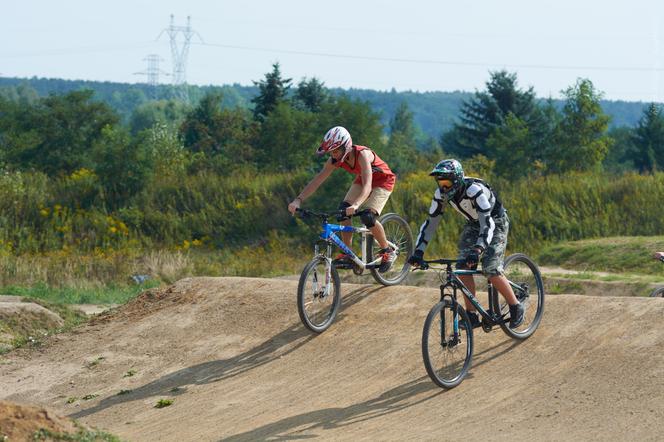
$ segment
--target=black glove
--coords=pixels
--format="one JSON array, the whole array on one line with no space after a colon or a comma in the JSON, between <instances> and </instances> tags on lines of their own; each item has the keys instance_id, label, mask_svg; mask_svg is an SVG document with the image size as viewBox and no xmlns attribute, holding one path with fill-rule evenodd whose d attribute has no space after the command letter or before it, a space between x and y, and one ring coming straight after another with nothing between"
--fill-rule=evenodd
<instances>
[{"instance_id":1,"label":"black glove","mask_svg":"<svg viewBox=\"0 0 664 442\"><path fill-rule=\"evenodd\" d=\"M418 267L423 268L427 265L425 264L423 258L424 252L420 250L415 250L415 252L408 259L408 263L412 265Z\"/></svg>"},{"instance_id":2,"label":"black glove","mask_svg":"<svg viewBox=\"0 0 664 442\"><path fill-rule=\"evenodd\" d=\"M481 252L481 250L475 249L472 251L466 256L465 261L465 267L468 269L476 269L478 265Z\"/></svg>"}]
</instances>

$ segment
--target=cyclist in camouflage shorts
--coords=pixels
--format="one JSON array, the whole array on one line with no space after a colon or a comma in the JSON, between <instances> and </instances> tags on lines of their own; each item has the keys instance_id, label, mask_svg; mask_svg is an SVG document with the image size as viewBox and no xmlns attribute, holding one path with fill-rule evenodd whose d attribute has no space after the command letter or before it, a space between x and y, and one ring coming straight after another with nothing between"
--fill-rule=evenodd
<instances>
[{"instance_id":1,"label":"cyclist in camouflage shorts","mask_svg":"<svg viewBox=\"0 0 664 442\"><path fill-rule=\"evenodd\" d=\"M468 220L464 228L458 246L459 252L458 259L463 261L461 268L476 269L481 257L482 272L507 301L510 311L510 328L517 328L523 321L524 309L517 299L503 272L503 262L509 228L509 220L505 209L493 190L481 179L465 177L461 164L457 160L449 159L440 161L429 174L435 178L439 186L434 195L428 218L421 226L416 244L416 250L409 259L409 263L417 267L422 264L425 249L440 222L442 213L446 203L452 206ZM465 305L473 327L479 327L481 323L473 305L464 297ZM475 283L472 275L459 275L462 281L471 292L475 295Z\"/></svg>"}]
</instances>

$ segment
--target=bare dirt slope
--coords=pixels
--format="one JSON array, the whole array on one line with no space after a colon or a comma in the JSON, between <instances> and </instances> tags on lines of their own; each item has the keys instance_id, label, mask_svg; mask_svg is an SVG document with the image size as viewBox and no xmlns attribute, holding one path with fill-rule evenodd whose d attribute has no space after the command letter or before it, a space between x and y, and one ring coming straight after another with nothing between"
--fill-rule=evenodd
<instances>
[{"instance_id":1,"label":"bare dirt slope","mask_svg":"<svg viewBox=\"0 0 664 442\"><path fill-rule=\"evenodd\" d=\"M47 409L29 406L25 406L9 403L4 401L0 401L0 440L15 441L22 441L35 440L35 433L41 430L46 430L52 433L62 435L76 433L77 429L73 422L65 418L59 416Z\"/></svg>"},{"instance_id":2,"label":"bare dirt slope","mask_svg":"<svg viewBox=\"0 0 664 442\"><path fill-rule=\"evenodd\" d=\"M538 331L524 343L512 342L499 329L487 334L477 331L474 363L468 378L458 388L444 392L430 381L421 362L420 339L425 315L438 298L437 289L400 286L387 288L375 285L342 285L344 300L340 315L331 329L316 337L301 326L295 304L296 281L243 278L193 278L180 281L166 291L146 293L133 302L99 317L91 324L52 339L42 349L13 352L0 363L0 399L48 406L60 413L131 440L271 440L316 438L338 440L445 440L477 437L504 440L663 440L664 434L664 300L652 298L621 298L560 295L547 297L544 319ZM170 407L153 408L159 399L174 399ZM99 395L83 401L85 395Z\"/></svg>"}]
</instances>

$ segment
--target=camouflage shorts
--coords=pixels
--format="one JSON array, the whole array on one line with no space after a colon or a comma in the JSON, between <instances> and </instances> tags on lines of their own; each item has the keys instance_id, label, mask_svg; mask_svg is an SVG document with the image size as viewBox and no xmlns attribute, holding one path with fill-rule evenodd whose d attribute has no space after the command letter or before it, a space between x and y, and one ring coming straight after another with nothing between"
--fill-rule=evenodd
<instances>
[{"instance_id":1,"label":"camouflage shorts","mask_svg":"<svg viewBox=\"0 0 664 442\"><path fill-rule=\"evenodd\" d=\"M509 228L509 220L506 214L502 217L495 219L495 227L493 237L488 247L481 256L482 271L484 275L488 277L502 275L504 271L503 264ZM479 223L467 223L464 228L458 244L459 253L457 259L461 260L466 258L476 245L479 234Z\"/></svg>"}]
</instances>

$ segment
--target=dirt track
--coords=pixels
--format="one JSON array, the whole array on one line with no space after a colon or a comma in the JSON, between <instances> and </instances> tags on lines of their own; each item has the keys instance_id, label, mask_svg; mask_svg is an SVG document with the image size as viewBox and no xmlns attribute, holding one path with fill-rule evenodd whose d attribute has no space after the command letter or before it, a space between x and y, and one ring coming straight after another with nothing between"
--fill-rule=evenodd
<instances>
[{"instance_id":1,"label":"dirt track","mask_svg":"<svg viewBox=\"0 0 664 442\"><path fill-rule=\"evenodd\" d=\"M651 298L621 298L560 295L547 297L544 320L535 334L522 344L509 340L499 329L487 334L477 330L475 356L469 377L456 390L442 391L426 375L420 355L421 328L427 312L437 299L437 289L399 286L387 288L375 285L342 285L345 300L335 325L318 337L301 327L294 301L297 281L242 278L194 278L181 281L167 291L142 297L78 330L52 339L42 350L18 351L0 361L1 399L43 405L129 440L269 440L311 438L355 440L443 440L478 437L505 440L664 440L664 300ZM172 406L160 409L152 407L160 398L174 398ZM98 394L95 398L67 404L67 398Z\"/></svg>"}]
</instances>

